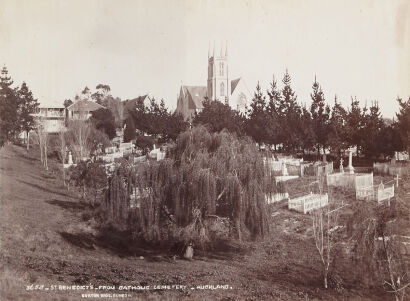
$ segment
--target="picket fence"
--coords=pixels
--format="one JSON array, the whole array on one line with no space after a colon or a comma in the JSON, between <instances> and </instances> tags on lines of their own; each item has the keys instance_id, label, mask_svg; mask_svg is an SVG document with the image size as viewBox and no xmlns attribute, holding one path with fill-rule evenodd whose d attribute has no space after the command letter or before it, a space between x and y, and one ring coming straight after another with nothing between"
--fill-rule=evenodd
<instances>
[{"instance_id":1,"label":"picket fence","mask_svg":"<svg viewBox=\"0 0 410 301\"><path fill-rule=\"evenodd\" d=\"M325 195L309 193L311 194L306 195L293 199L289 199L288 204L288 206L289 210L293 210L306 214L306 213L315 209L323 207L327 205L328 205L328 193L324 194Z\"/></svg>"}]
</instances>

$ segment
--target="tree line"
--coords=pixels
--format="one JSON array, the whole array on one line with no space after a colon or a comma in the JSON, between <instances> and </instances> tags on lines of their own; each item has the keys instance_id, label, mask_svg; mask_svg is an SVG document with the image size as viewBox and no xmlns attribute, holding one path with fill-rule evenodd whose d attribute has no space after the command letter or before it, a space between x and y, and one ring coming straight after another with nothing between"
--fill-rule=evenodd
<instances>
[{"instance_id":1,"label":"tree line","mask_svg":"<svg viewBox=\"0 0 410 301\"><path fill-rule=\"evenodd\" d=\"M297 97L291 85L291 78L287 70L282 78L282 88L279 88L277 81L274 77L269 88L265 94L258 83L250 104L245 114L241 114L231 109L228 104L224 104L218 101L210 101L205 98L203 110L195 114L192 124L207 124L212 131L219 131L225 128L241 136L246 134L260 144L272 145L274 149L289 152L322 152L329 149L334 155L340 155L346 149L352 146L357 146L357 151L369 158L377 158L381 156L390 156L396 151L407 150L410 146L409 140L410 134L410 98L406 101L397 97L400 109L395 120L387 120L383 118L377 101L373 101L370 106L361 107L359 101L352 97L350 106L346 108L339 102L336 96L331 107L326 101L322 87L316 78L312 84L311 101L310 106L298 102Z\"/></svg>"},{"instance_id":2,"label":"tree line","mask_svg":"<svg viewBox=\"0 0 410 301\"><path fill-rule=\"evenodd\" d=\"M35 126L34 117L31 115L35 112L39 105L38 101L33 95L27 84L24 81L20 86L12 87L13 83L14 83L10 75L9 77L7 68L4 66L1 71L0 82L0 147L7 143L16 141L20 133L23 132L29 133ZM27 140L27 148L28 146L28 138Z\"/></svg>"}]
</instances>

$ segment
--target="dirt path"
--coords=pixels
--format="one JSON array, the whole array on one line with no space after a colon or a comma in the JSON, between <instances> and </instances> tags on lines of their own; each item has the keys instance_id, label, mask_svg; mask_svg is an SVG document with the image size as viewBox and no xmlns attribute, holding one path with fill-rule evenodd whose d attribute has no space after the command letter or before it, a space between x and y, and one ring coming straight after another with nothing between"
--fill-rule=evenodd
<instances>
[{"instance_id":1,"label":"dirt path","mask_svg":"<svg viewBox=\"0 0 410 301\"><path fill-rule=\"evenodd\" d=\"M7 146L0 151L0 277L0 300L60 300L76 300L89 291L25 291L27 285L43 285L49 289L53 285L116 285L150 286L150 290L119 292L129 294L134 298L157 300L168 299L229 300L304 300L308 299L339 300L355 297L361 300L372 300L351 292L321 289L321 279L313 244L306 236L306 230L300 231L309 220L280 207L274 221L277 225L271 239L250 244L252 251L245 254L223 253L188 261L182 260L171 260L164 256L150 256L150 251L140 246L130 249L128 244L114 236L102 239L84 213L85 206L63 187L59 174L44 171L35 152L27 154L24 148L16 146ZM153 289L155 285L185 285L186 289L165 288L158 290ZM203 285L227 285L222 289L206 289ZM90 293L114 293L111 291L95 290Z\"/></svg>"}]
</instances>

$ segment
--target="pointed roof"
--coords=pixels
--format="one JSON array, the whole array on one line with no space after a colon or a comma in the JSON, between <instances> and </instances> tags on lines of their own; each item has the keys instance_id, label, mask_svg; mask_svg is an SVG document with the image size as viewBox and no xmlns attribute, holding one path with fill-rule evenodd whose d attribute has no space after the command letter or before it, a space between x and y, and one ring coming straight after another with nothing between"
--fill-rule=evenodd
<instances>
[{"instance_id":1,"label":"pointed roof","mask_svg":"<svg viewBox=\"0 0 410 301\"><path fill-rule=\"evenodd\" d=\"M68 107L67 109L71 111L79 111L86 112L84 111L90 112L95 111L102 108L106 108L101 105L95 102L87 100L79 100Z\"/></svg>"},{"instance_id":2,"label":"pointed roof","mask_svg":"<svg viewBox=\"0 0 410 301\"><path fill-rule=\"evenodd\" d=\"M182 95L187 96L188 96L188 108L191 109L199 109L203 108L203 101L207 94L207 87L205 86L182 86L181 88L184 94Z\"/></svg>"},{"instance_id":3,"label":"pointed roof","mask_svg":"<svg viewBox=\"0 0 410 301\"><path fill-rule=\"evenodd\" d=\"M236 79L231 81L231 94L233 93L238 84L241 79L242 78L238 78Z\"/></svg>"},{"instance_id":4,"label":"pointed roof","mask_svg":"<svg viewBox=\"0 0 410 301\"><path fill-rule=\"evenodd\" d=\"M136 107L137 102L141 102L139 101L145 102L145 101L148 96L148 94L140 96L139 96L136 98L128 100L125 101L125 108L128 110L134 110Z\"/></svg>"}]
</instances>

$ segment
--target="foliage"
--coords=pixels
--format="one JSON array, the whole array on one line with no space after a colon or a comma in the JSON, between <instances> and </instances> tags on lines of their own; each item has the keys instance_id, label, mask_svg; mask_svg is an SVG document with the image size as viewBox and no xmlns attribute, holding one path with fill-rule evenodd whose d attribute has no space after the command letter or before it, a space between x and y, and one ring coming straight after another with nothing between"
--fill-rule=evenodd
<instances>
[{"instance_id":1,"label":"foliage","mask_svg":"<svg viewBox=\"0 0 410 301\"><path fill-rule=\"evenodd\" d=\"M155 142L155 139L152 137L150 136L140 135L136 137L136 147L140 148L142 150L142 154L144 155L146 154L152 149Z\"/></svg>"},{"instance_id":2,"label":"foliage","mask_svg":"<svg viewBox=\"0 0 410 301\"><path fill-rule=\"evenodd\" d=\"M65 108L67 108L74 103L73 102L71 99L65 99L63 104Z\"/></svg>"},{"instance_id":3,"label":"foliage","mask_svg":"<svg viewBox=\"0 0 410 301\"><path fill-rule=\"evenodd\" d=\"M315 134L315 144L317 145L317 149L318 155L321 147L323 150L328 146L329 134L329 129L330 109L328 105L326 105L324 94L320 86L315 77L315 81L312 86L313 92L311 95L312 102L311 104L310 111L312 119L313 131Z\"/></svg>"},{"instance_id":4,"label":"foliage","mask_svg":"<svg viewBox=\"0 0 410 301\"><path fill-rule=\"evenodd\" d=\"M99 162L93 162L89 160L85 161L81 161L76 165L70 167L68 171L70 183L74 186L82 188L82 196L85 201L87 198L87 193L91 193L92 198L88 200L94 205L96 203L98 195L102 193L102 189L106 187L107 183L107 177L104 166Z\"/></svg>"},{"instance_id":5,"label":"foliage","mask_svg":"<svg viewBox=\"0 0 410 301\"><path fill-rule=\"evenodd\" d=\"M125 125L124 136L124 142L128 142L136 138L136 131L134 122L132 117L130 116L129 116L126 121Z\"/></svg>"},{"instance_id":6,"label":"foliage","mask_svg":"<svg viewBox=\"0 0 410 301\"><path fill-rule=\"evenodd\" d=\"M244 119L237 111L231 109L231 107L227 104L225 104L217 100L211 101L206 98L203 103L203 108L201 112L195 114L193 121L193 124L196 125L202 124L207 126L211 132L218 132L226 129L230 132L239 135L243 135Z\"/></svg>"},{"instance_id":7,"label":"foliage","mask_svg":"<svg viewBox=\"0 0 410 301\"><path fill-rule=\"evenodd\" d=\"M410 96L407 101L403 101L401 98L397 98L400 107L399 112L398 114L397 112L397 120L398 118L397 124L402 140L403 149L407 149L407 150L410 154Z\"/></svg>"},{"instance_id":8,"label":"foliage","mask_svg":"<svg viewBox=\"0 0 410 301\"><path fill-rule=\"evenodd\" d=\"M115 120L113 115L111 111L107 109L101 108L97 110L92 112L91 115L90 121L94 124L95 128L103 132L107 135L110 140L114 138L116 135L115 124Z\"/></svg>"},{"instance_id":9,"label":"foliage","mask_svg":"<svg viewBox=\"0 0 410 301\"><path fill-rule=\"evenodd\" d=\"M20 131L20 127L18 122L18 118L19 102L17 94L17 90L12 88L11 86L13 83L12 79L8 75L8 71L6 67L3 67L1 72L0 83L0 146L2 146L7 142L13 141L16 136Z\"/></svg>"},{"instance_id":10,"label":"foliage","mask_svg":"<svg viewBox=\"0 0 410 301\"><path fill-rule=\"evenodd\" d=\"M266 110L266 97L262 93L259 83L258 82L255 93L247 113L248 115L246 126L246 133L253 138L254 138L257 143L265 143L269 142L268 134L266 130L268 128L269 120L269 116Z\"/></svg>"},{"instance_id":11,"label":"foliage","mask_svg":"<svg viewBox=\"0 0 410 301\"><path fill-rule=\"evenodd\" d=\"M357 258L355 263L362 271L361 276L366 282L372 284L372 282L381 283L385 289L395 295L396 300L403 300L405 293L406 286L410 285L408 274L406 270L406 266L401 255L399 237L404 234L400 232L400 217L397 211L399 204L399 197L396 201L389 207L365 203L356 208L355 212L348 224L348 233L351 237L351 240L354 244L352 249L354 258Z\"/></svg>"},{"instance_id":12,"label":"foliage","mask_svg":"<svg viewBox=\"0 0 410 301\"><path fill-rule=\"evenodd\" d=\"M166 239L170 234L188 240L195 240L199 243L206 243L210 237L207 220L211 218L228 219L234 229L239 239L264 236L269 232L268 213L265 203L265 194L275 190L271 173L264 165L262 158L255 145L247 138L239 138L225 131L218 133L210 133L205 127L199 126L185 132L178 137L176 144L169 152L169 158L159 162L152 162L128 168L125 172L116 172L110 182L104 206L108 217L114 222L129 228L136 229L139 234L150 240ZM130 197L133 193L138 208L134 214L130 207ZM163 228L175 230L174 234L164 233Z\"/></svg>"}]
</instances>

